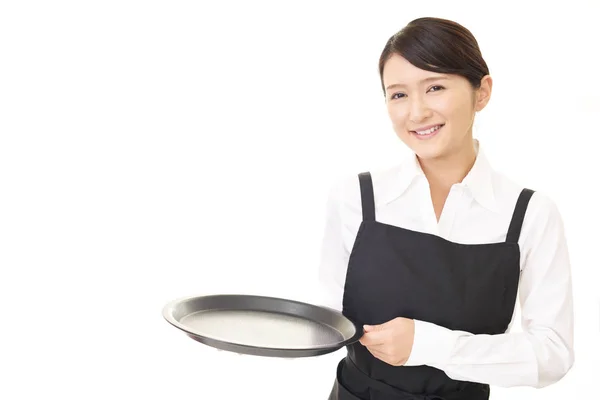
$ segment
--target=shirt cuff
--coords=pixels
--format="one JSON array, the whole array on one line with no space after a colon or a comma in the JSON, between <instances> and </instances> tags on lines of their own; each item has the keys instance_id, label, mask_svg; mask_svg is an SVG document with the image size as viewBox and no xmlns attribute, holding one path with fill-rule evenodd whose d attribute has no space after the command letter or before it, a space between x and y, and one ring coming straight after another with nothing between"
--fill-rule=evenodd
<instances>
[{"instance_id":1,"label":"shirt cuff","mask_svg":"<svg viewBox=\"0 0 600 400\"><path fill-rule=\"evenodd\" d=\"M458 337L453 331L435 324L418 320L414 320L415 327L413 347L405 366L434 365L445 364L449 362L452 353Z\"/></svg>"}]
</instances>

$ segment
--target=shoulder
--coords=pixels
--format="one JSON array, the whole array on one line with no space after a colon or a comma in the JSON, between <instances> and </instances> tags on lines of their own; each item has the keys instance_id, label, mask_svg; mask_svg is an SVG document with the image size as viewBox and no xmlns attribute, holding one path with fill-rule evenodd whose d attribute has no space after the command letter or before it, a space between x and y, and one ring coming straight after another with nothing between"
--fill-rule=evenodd
<instances>
[{"instance_id":1,"label":"shoulder","mask_svg":"<svg viewBox=\"0 0 600 400\"><path fill-rule=\"evenodd\" d=\"M495 193L500 210L505 214L512 216L519 197L524 189L531 189L533 193L527 205L522 228L522 237L526 237L536 233L539 234L548 229L562 229L562 216L556 203L548 194L533 187L524 186L518 183L514 180L498 172L494 172L493 176Z\"/></svg>"},{"instance_id":2,"label":"shoulder","mask_svg":"<svg viewBox=\"0 0 600 400\"><path fill-rule=\"evenodd\" d=\"M391 186L402 171L403 165L392 165L387 167L369 169L360 171L354 171L339 175L333 179L330 185L329 196L331 201L341 206L355 208L360 206L361 192L359 175L364 174L369 175L373 185L373 190L376 194L384 192Z\"/></svg>"}]
</instances>

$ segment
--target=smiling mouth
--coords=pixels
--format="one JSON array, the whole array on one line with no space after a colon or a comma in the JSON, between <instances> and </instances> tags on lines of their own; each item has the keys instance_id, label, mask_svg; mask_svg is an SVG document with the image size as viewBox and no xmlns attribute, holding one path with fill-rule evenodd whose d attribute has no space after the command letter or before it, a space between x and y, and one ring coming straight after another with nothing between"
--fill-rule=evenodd
<instances>
[{"instance_id":1,"label":"smiling mouth","mask_svg":"<svg viewBox=\"0 0 600 400\"><path fill-rule=\"evenodd\" d=\"M439 131L445 124L439 124L441 125L436 125L430 128L424 130L414 131L410 131L410 133L420 138L428 138L433 136L437 134Z\"/></svg>"}]
</instances>

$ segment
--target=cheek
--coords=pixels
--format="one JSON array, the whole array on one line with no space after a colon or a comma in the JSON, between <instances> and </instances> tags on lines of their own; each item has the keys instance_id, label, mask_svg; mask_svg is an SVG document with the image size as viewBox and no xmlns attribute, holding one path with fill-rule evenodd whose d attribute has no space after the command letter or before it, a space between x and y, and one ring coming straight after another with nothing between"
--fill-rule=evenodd
<instances>
[{"instance_id":1,"label":"cheek","mask_svg":"<svg viewBox=\"0 0 600 400\"><path fill-rule=\"evenodd\" d=\"M458 108L452 111L452 117L453 123L461 132L467 130L472 123L472 119L474 115L470 111L469 104L465 104L462 108Z\"/></svg>"},{"instance_id":2,"label":"cheek","mask_svg":"<svg viewBox=\"0 0 600 400\"><path fill-rule=\"evenodd\" d=\"M453 101L447 103L443 105L444 111L445 116L453 121L455 125L463 125L468 124L473 114L472 110L473 106L468 100L467 96L461 96L463 97L454 98Z\"/></svg>"},{"instance_id":3,"label":"cheek","mask_svg":"<svg viewBox=\"0 0 600 400\"><path fill-rule=\"evenodd\" d=\"M400 107L388 106L388 115L393 125L396 129L400 129L405 130L407 118L406 112Z\"/></svg>"},{"instance_id":4,"label":"cheek","mask_svg":"<svg viewBox=\"0 0 600 400\"><path fill-rule=\"evenodd\" d=\"M456 111L464 107L464 106L460 104L454 99L450 97L444 97L440 96L439 98L432 100L430 104L430 108L435 114L443 116L445 118L450 119L456 115Z\"/></svg>"}]
</instances>

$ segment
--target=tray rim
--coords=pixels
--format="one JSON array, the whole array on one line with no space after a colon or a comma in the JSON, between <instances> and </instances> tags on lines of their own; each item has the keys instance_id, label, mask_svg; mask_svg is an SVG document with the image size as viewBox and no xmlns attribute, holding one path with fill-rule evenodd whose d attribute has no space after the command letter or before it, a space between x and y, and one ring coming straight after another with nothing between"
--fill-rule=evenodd
<instances>
[{"instance_id":1,"label":"tray rim","mask_svg":"<svg viewBox=\"0 0 600 400\"><path fill-rule=\"evenodd\" d=\"M298 357L322 355L336 351L359 340L363 334L362 327L347 317L337 310L327 306L314 304L292 299L274 296L237 293L220 293L218 294L190 295L177 298L168 302L162 309L162 316L168 323L184 332L191 338L197 341L218 349L248 354L264 356L287 357ZM195 299L208 298L216 298L219 297L250 297L260 300L278 301L321 309L337 315L345 319L354 327L355 331L352 336L336 343L294 348L276 347L268 347L245 344L216 339L212 337L198 334L185 325L175 319L172 312L178 304ZM287 315L306 319L320 324L327 325L320 321L302 317L294 314L281 312L277 314Z\"/></svg>"}]
</instances>

